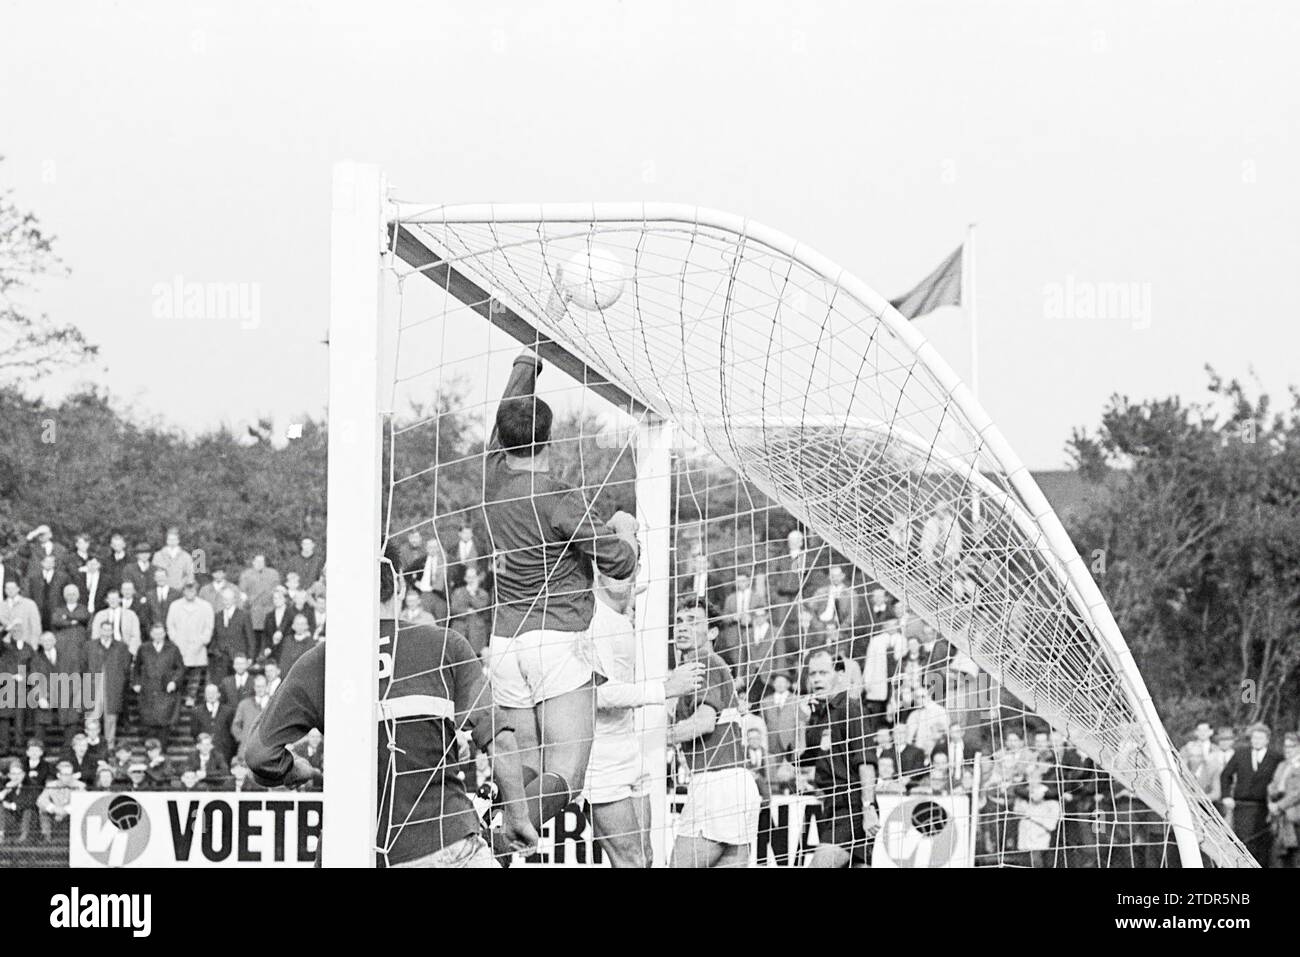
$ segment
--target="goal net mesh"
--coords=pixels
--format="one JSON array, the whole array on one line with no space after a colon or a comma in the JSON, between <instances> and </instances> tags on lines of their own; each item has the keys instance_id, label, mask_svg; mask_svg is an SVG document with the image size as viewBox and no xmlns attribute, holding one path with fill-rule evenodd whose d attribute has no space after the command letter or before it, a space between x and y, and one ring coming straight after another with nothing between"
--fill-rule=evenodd
<instances>
[{"instance_id":1,"label":"goal net mesh","mask_svg":"<svg viewBox=\"0 0 1300 957\"><path fill-rule=\"evenodd\" d=\"M510 369L525 340L544 358L537 391L555 410L551 472L584 492L595 516L637 509L637 429L660 418L674 426L668 595L706 594L722 616L717 650L732 668L747 727L762 728L766 785L795 846L781 852L797 862L827 833L797 719L791 748L764 720L778 673L787 676L794 701L806 696L808 655L825 648L835 661L836 682L865 703L867 748L892 756L881 768L880 793L965 793L975 809L970 834L973 863L1069 866L1178 866L1168 815L1170 784L1190 803L1197 841L1211 864L1247 865L1248 855L1175 755L1163 730L1149 727L1124 668L1044 529L1042 506L1024 495L1024 482L928 347L877 299L814 255L744 223L703 216L473 208L403 206L386 262L397 305L386 465L385 535L409 550L412 611L442 615L484 649L493 614L491 537L482 520L484 450ZM648 739L640 751L645 780L674 798L689 773ZM670 639L662 634L640 634L641 666L657 674L673 665ZM419 580L431 538L446 568L440 600ZM472 623L459 586L470 564L483 573ZM469 784L490 771L465 748L453 757ZM655 722L640 717L636 727L661 743ZM572 360L560 371L546 358L562 354Z\"/></svg>"}]
</instances>

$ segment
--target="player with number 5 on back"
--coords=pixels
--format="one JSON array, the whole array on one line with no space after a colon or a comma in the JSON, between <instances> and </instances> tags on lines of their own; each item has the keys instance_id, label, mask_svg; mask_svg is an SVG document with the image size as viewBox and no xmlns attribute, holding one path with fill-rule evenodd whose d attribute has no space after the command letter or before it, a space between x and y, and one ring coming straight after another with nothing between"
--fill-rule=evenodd
<instances>
[{"instance_id":1,"label":"player with number 5 on back","mask_svg":"<svg viewBox=\"0 0 1300 957\"><path fill-rule=\"evenodd\" d=\"M478 660L465 637L440 625L398 622L405 584L396 569L401 560L396 544L389 543L380 562L378 793L380 797L376 839L382 865L393 867L497 867L497 862L464 784L451 770L463 759L456 733L466 727L479 748L492 751L494 774L505 804L502 837L512 852L529 852L538 838L524 811L521 765L512 727L492 708ZM245 757L258 782L270 786L313 780L319 773L304 759L289 749L314 727L324 732L324 679L326 644L312 648L296 661L250 734Z\"/></svg>"}]
</instances>

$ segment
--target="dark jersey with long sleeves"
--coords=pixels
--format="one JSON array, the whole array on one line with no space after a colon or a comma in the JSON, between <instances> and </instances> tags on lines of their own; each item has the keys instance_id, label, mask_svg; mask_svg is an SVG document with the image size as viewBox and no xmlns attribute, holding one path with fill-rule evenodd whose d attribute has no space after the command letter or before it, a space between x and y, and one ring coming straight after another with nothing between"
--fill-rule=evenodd
<instances>
[{"instance_id":1,"label":"dark jersey with long sleeves","mask_svg":"<svg viewBox=\"0 0 1300 957\"><path fill-rule=\"evenodd\" d=\"M425 856L479 831L479 821L472 802L453 770L461 759L454 731L467 727L479 748L486 748L496 733L510 729L499 720L494 723L491 697L485 686L481 664L462 635L438 626L384 621L380 623L380 667L378 749L378 815L376 842L382 861L393 865ZM324 732L324 673L326 644L320 644L305 653L286 677L251 734L245 755L258 783L269 786L279 784L290 771L294 756L288 749L314 727Z\"/></svg>"},{"instance_id":2,"label":"dark jersey with long sleeves","mask_svg":"<svg viewBox=\"0 0 1300 957\"><path fill-rule=\"evenodd\" d=\"M510 637L530 630L584 631L594 615L593 565L612 578L626 579L636 571L637 548L604 527L583 493L547 473L511 469L495 431L484 459L484 513L494 555L496 612L494 634ZM528 356L515 361L503 398L526 400L534 394L538 363Z\"/></svg>"},{"instance_id":3,"label":"dark jersey with long sleeves","mask_svg":"<svg viewBox=\"0 0 1300 957\"><path fill-rule=\"evenodd\" d=\"M800 757L800 764L813 766L813 784L823 797L837 804L848 804L856 810L861 809L862 795L859 782L860 766L865 763L875 765L869 726L862 702L856 695L841 692L829 697L823 705L815 706L805 729L805 750Z\"/></svg>"}]
</instances>

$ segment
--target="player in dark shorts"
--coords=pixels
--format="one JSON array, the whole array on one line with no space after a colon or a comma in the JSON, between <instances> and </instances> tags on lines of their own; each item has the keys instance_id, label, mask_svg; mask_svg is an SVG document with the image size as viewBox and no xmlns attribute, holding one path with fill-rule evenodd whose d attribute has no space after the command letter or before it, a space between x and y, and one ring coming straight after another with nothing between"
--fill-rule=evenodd
<instances>
[{"instance_id":1,"label":"player in dark shorts","mask_svg":"<svg viewBox=\"0 0 1300 957\"><path fill-rule=\"evenodd\" d=\"M818 823L819 844L813 854L811 866L836 868L865 864L867 846L878 825L873 804L876 769L871 749L870 723L860 695L844 688L843 672L837 672L832 654L824 648L811 652L804 667L810 696L801 706L801 718L806 727L797 763L813 769L813 784L821 796L821 811Z\"/></svg>"},{"instance_id":2,"label":"player in dark shorts","mask_svg":"<svg viewBox=\"0 0 1300 957\"><path fill-rule=\"evenodd\" d=\"M504 816L501 842L515 852L529 852L538 837L529 820L524 799L521 761L511 726L493 709L477 657L464 636L438 625L398 623L404 584L395 571L401 560L395 543L388 546L380 566L378 792L376 846L381 864L390 867L497 867L493 852L483 836L478 816L464 785L451 771L461 760L456 730L467 729L480 749L491 749L495 763L494 778L502 793ZM294 664L253 729L247 742L246 760L257 781L266 786L300 783L319 774L305 760L289 749L314 727L324 732L324 677L326 646L323 642L305 653Z\"/></svg>"},{"instance_id":3,"label":"player in dark shorts","mask_svg":"<svg viewBox=\"0 0 1300 957\"><path fill-rule=\"evenodd\" d=\"M678 605L674 628L674 643L682 663L698 661L705 665L703 686L677 699L674 723L668 733L668 744L680 746L691 773L687 800L677 821L671 867L746 867L757 836L761 799L754 779L747 766L735 681L726 662L712 650L719 631L716 619L703 599L689 599Z\"/></svg>"}]
</instances>

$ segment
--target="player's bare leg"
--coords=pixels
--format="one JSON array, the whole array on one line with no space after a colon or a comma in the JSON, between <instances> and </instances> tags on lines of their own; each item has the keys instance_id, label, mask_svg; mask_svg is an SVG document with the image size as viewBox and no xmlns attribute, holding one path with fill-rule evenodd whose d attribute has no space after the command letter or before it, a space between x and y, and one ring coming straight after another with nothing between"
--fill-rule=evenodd
<instances>
[{"instance_id":1,"label":"player's bare leg","mask_svg":"<svg viewBox=\"0 0 1300 957\"><path fill-rule=\"evenodd\" d=\"M710 868L715 866L722 856L726 846L699 836L689 837L678 836L675 840L669 866L676 868Z\"/></svg>"},{"instance_id":2,"label":"player's bare leg","mask_svg":"<svg viewBox=\"0 0 1300 957\"><path fill-rule=\"evenodd\" d=\"M750 849L749 844L743 845L724 844L718 862L712 866L720 868L745 868L749 867Z\"/></svg>"},{"instance_id":3,"label":"player's bare leg","mask_svg":"<svg viewBox=\"0 0 1300 957\"><path fill-rule=\"evenodd\" d=\"M849 867L852 861L852 855L841 846L833 844L823 844L815 847L809 866L815 868L827 868L836 869Z\"/></svg>"},{"instance_id":4,"label":"player's bare leg","mask_svg":"<svg viewBox=\"0 0 1300 957\"><path fill-rule=\"evenodd\" d=\"M678 836L675 841L670 866L676 868L698 868L747 867L749 862L749 845L726 844L710 840L701 836L687 837Z\"/></svg>"},{"instance_id":5,"label":"player's bare leg","mask_svg":"<svg viewBox=\"0 0 1300 957\"><path fill-rule=\"evenodd\" d=\"M537 724L536 708L501 708L497 708L515 730L515 738L519 751L521 763L526 770L531 770L535 775L541 773L541 747Z\"/></svg>"},{"instance_id":6,"label":"player's bare leg","mask_svg":"<svg viewBox=\"0 0 1300 957\"><path fill-rule=\"evenodd\" d=\"M649 868L654 860L649 837L650 815L650 799L648 794L591 806L593 835L613 868Z\"/></svg>"},{"instance_id":7,"label":"player's bare leg","mask_svg":"<svg viewBox=\"0 0 1300 957\"><path fill-rule=\"evenodd\" d=\"M595 685L594 680L583 686L542 702L536 706L535 726L540 729L541 760L540 775L525 787L531 821L537 828L554 817L581 792L594 736Z\"/></svg>"}]
</instances>

